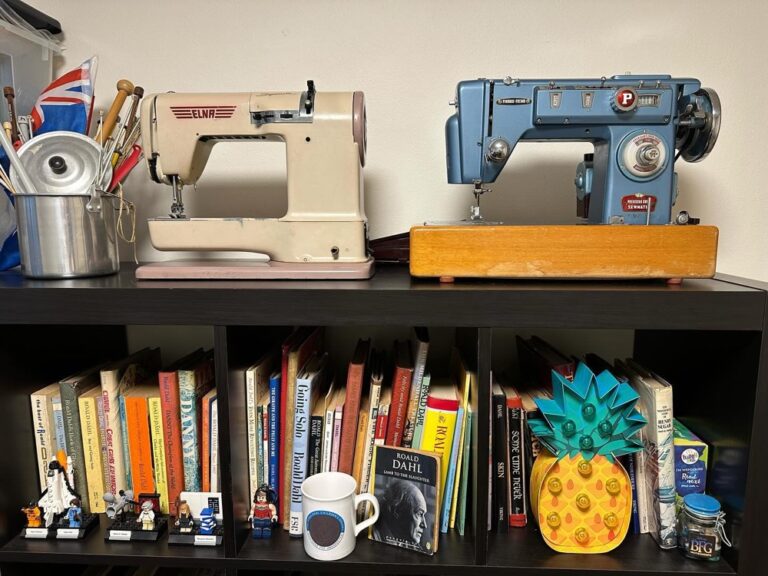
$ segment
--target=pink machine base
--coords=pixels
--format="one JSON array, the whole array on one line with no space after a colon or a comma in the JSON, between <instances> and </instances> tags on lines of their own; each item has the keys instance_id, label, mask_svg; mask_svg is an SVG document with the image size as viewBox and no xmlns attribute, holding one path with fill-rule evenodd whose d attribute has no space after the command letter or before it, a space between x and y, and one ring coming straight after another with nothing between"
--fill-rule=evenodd
<instances>
[{"instance_id":1,"label":"pink machine base","mask_svg":"<svg viewBox=\"0 0 768 576\"><path fill-rule=\"evenodd\" d=\"M140 280L177 280L194 279L198 280L215 279L237 280L290 279L304 280L311 279L368 279L374 274L374 261L371 257L364 263L302 263L264 262L249 260L185 260L149 263L136 268L136 278Z\"/></svg>"}]
</instances>

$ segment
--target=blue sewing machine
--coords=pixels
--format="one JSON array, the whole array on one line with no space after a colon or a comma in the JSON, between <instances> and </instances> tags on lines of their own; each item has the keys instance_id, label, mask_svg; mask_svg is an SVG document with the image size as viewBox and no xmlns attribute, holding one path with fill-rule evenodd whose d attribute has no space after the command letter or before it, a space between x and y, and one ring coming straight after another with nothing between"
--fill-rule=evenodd
<instances>
[{"instance_id":1,"label":"blue sewing machine","mask_svg":"<svg viewBox=\"0 0 768 576\"><path fill-rule=\"evenodd\" d=\"M699 223L685 212L671 215L677 192L675 161L679 157L694 163L706 157L715 145L720 127L720 101L715 91L701 86L699 80L661 75L623 75L610 78L555 80L482 79L458 83L455 103L456 111L446 122L447 182L474 185L475 202L468 220L456 228L485 223L480 211L480 197L499 176L518 141L588 141L594 143L594 154L587 154L576 170L577 214L586 224L615 226L544 226L548 243L543 254L531 254L531 246L520 235L529 235L531 227L487 225L460 232L463 244L471 237L478 245L492 242L492 250L498 253L489 260L472 264L466 269L445 264L453 258L446 252L455 250L453 243L444 239L445 227L416 227L411 231L411 270L415 276L440 276L450 279L458 276L631 278L640 277L696 277L713 275L717 238L717 228L680 225ZM648 258L638 253L637 262L613 264L618 252L628 247L637 253L638 249L664 249L657 254L671 265L650 268ZM704 257L694 262L684 248L694 237L703 243ZM571 260L575 257L582 261L571 273L556 262L559 256ZM445 263L428 271L421 267L425 260ZM556 228L564 241L558 242L552 233ZM507 254L525 248L526 254ZM430 233L433 237L424 244L423 238ZM539 258L532 271L531 258ZM550 259L551 269L541 265Z\"/></svg>"}]
</instances>

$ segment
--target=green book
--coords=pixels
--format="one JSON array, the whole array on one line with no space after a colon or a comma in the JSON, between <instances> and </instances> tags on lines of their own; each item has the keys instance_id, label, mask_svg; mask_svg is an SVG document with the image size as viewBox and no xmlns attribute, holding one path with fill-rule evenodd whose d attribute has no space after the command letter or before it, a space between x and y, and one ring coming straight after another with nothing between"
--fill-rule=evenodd
<instances>
[{"instance_id":1,"label":"green book","mask_svg":"<svg viewBox=\"0 0 768 576\"><path fill-rule=\"evenodd\" d=\"M474 414L472 407L468 403L467 408L466 427L464 439L464 444L462 466L458 498L457 523L457 529L460 535L464 536L465 530L467 503L467 498L470 470L471 443L472 435L472 429Z\"/></svg>"},{"instance_id":2,"label":"green book","mask_svg":"<svg viewBox=\"0 0 768 576\"><path fill-rule=\"evenodd\" d=\"M78 398L85 392L100 385L100 365L66 378L59 382L66 443L68 449L67 456L71 459L74 470L75 492L80 496L81 506L84 511L90 511L85 471L85 458L83 448L82 434Z\"/></svg>"}]
</instances>

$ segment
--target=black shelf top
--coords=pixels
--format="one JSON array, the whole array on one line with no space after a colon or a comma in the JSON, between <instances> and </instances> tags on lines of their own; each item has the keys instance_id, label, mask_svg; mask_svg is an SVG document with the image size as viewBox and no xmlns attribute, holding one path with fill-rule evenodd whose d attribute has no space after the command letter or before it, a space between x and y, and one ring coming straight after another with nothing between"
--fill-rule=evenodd
<instances>
[{"instance_id":1,"label":"black shelf top","mask_svg":"<svg viewBox=\"0 0 768 576\"><path fill-rule=\"evenodd\" d=\"M0 273L0 297L3 301L0 324L88 324L279 325L311 324L326 325L414 325L536 328L541 327L588 328L687 329L761 330L766 295L758 284L737 278L686 280L679 286L668 286L660 281L623 282L611 281L458 281L454 284L441 284L434 280L412 279L406 267L381 265L371 280L359 281L136 281L133 266L124 263L119 274L107 277L65 280L29 280L16 271Z\"/></svg>"},{"instance_id":2,"label":"black shelf top","mask_svg":"<svg viewBox=\"0 0 768 576\"><path fill-rule=\"evenodd\" d=\"M613 551L603 554L564 554L555 552L548 547L534 528L522 529L513 529L508 533L489 533L488 567L494 572L510 574L510 570L534 571L538 574L560 575L567 569L569 576L577 576L597 573L614 574L673 575L677 574L724 575L735 575L736 571L723 559L716 562L691 560L684 557L679 550L661 550L650 535L628 535L623 543Z\"/></svg>"},{"instance_id":3,"label":"black shelf top","mask_svg":"<svg viewBox=\"0 0 768 576\"><path fill-rule=\"evenodd\" d=\"M18 535L0 549L0 562L92 564L107 565L135 565L197 567L218 567L225 558L224 546L214 547L172 546L167 543L167 533L162 535L157 542L105 542L104 537L110 522L102 513L99 528L82 540L65 541L25 539Z\"/></svg>"},{"instance_id":4,"label":"black shelf top","mask_svg":"<svg viewBox=\"0 0 768 576\"><path fill-rule=\"evenodd\" d=\"M314 560L305 553L302 538L291 538L284 530L277 530L270 540L255 540L249 537L242 547L236 562L236 568L253 568L256 561L260 570L348 573L447 574L467 574L475 565L474 541L470 538L463 538L453 531L447 534L441 534L437 554L430 556L369 540L364 534L358 536L355 550L348 556L340 561L328 562Z\"/></svg>"}]
</instances>

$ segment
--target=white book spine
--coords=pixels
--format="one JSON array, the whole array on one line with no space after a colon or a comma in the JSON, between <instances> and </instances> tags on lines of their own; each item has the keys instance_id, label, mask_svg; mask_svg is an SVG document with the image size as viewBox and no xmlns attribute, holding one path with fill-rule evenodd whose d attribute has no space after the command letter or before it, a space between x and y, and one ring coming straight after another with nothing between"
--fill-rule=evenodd
<instances>
[{"instance_id":1,"label":"white book spine","mask_svg":"<svg viewBox=\"0 0 768 576\"><path fill-rule=\"evenodd\" d=\"M293 451L291 469L291 481L289 531L290 536L299 536L303 534L303 523L301 486L306 477L308 465L308 444L310 428L311 398L312 382L311 376L306 378L297 378L296 385Z\"/></svg>"},{"instance_id":2,"label":"white book spine","mask_svg":"<svg viewBox=\"0 0 768 576\"><path fill-rule=\"evenodd\" d=\"M646 485L645 454L645 449L637 451L633 456L635 460L636 496L637 496L638 516L640 531L641 535L649 532L648 509Z\"/></svg>"},{"instance_id":3,"label":"white book spine","mask_svg":"<svg viewBox=\"0 0 768 576\"><path fill-rule=\"evenodd\" d=\"M326 410L326 412L323 429L323 434L322 449L321 453L322 457L322 472L329 472L331 467L332 444L334 419L334 409Z\"/></svg>"},{"instance_id":4,"label":"white book spine","mask_svg":"<svg viewBox=\"0 0 768 576\"><path fill-rule=\"evenodd\" d=\"M263 408L262 433L263 455L263 474L262 472L263 483L269 483L269 414L268 405L264 405Z\"/></svg>"},{"instance_id":5,"label":"white book spine","mask_svg":"<svg viewBox=\"0 0 768 576\"><path fill-rule=\"evenodd\" d=\"M211 426L210 455L211 460L210 465L210 488L211 492L220 492L219 481L219 456L218 452L219 444L218 413L218 400L215 398L211 404L210 425Z\"/></svg>"},{"instance_id":6,"label":"white book spine","mask_svg":"<svg viewBox=\"0 0 768 576\"><path fill-rule=\"evenodd\" d=\"M53 410L50 396L45 394L34 394L30 396L33 420L38 464L39 479L41 491L45 490L47 486L46 478L47 478L48 465L51 459L55 455L54 442L54 437Z\"/></svg>"},{"instance_id":7,"label":"white book spine","mask_svg":"<svg viewBox=\"0 0 768 576\"><path fill-rule=\"evenodd\" d=\"M412 354L414 361L414 367L407 411L407 415L404 429L402 442L404 447L412 447L418 445L413 443L415 430L419 409L423 379L425 370L429 346L429 341L420 341L417 336L414 339Z\"/></svg>"},{"instance_id":8,"label":"white book spine","mask_svg":"<svg viewBox=\"0 0 768 576\"><path fill-rule=\"evenodd\" d=\"M258 457L257 428L257 411L255 395L255 389L256 385L255 376L255 370L249 368L246 372L246 405L248 460L250 494L253 495L259 486Z\"/></svg>"},{"instance_id":9,"label":"white book spine","mask_svg":"<svg viewBox=\"0 0 768 576\"><path fill-rule=\"evenodd\" d=\"M370 404L368 425L364 447L365 451L360 482L360 493L365 493L369 491L370 481L370 475L374 446L374 440L379 401L380 400L381 384L371 386L370 392Z\"/></svg>"},{"instance_id":10,"label":"white book spine","mask_svg":"<svg viewBox=\"0 0 768 576\"><path fill-rule=\"evenodd\" d=\"M651 439L655 447L658 471L654 484L654 498L657 502L657 541L662 548L673 548L677 546L676 522L674 454L673 423L673 402L671 385L655 390L654 398L655 428L651 428Z\"/></svg>"}]
</instances>

